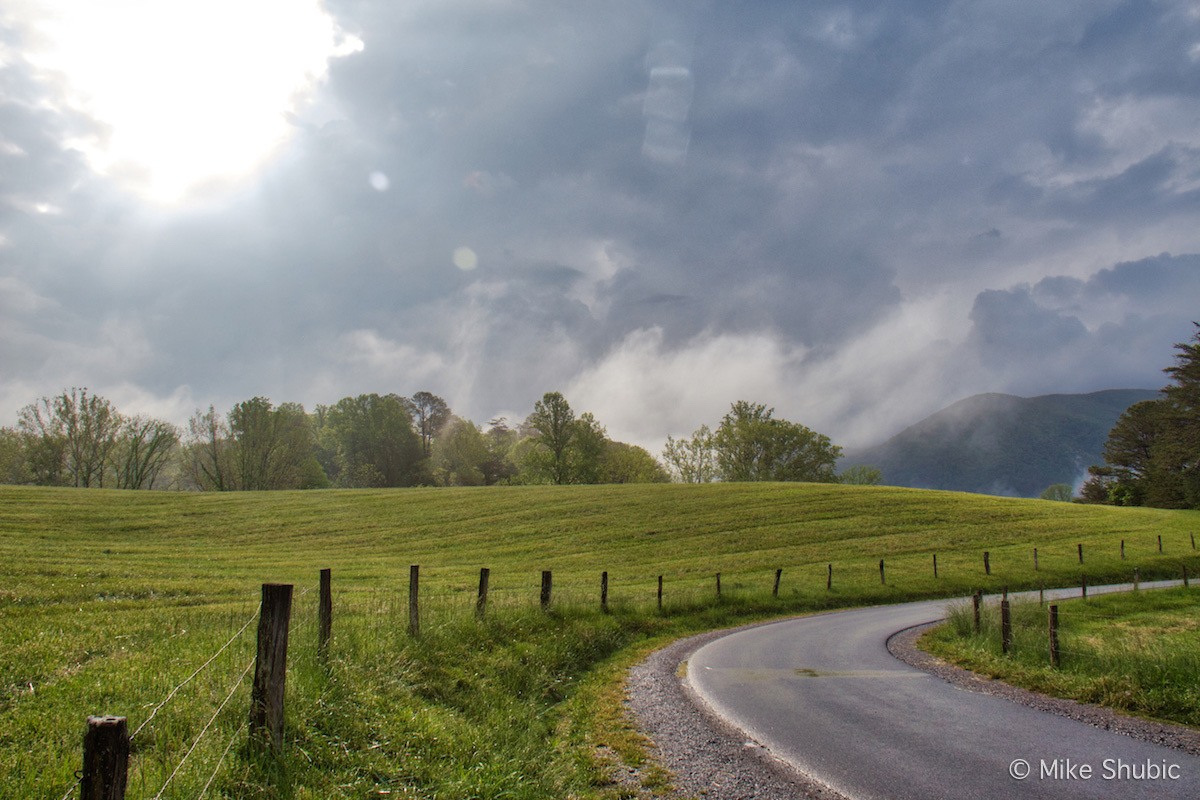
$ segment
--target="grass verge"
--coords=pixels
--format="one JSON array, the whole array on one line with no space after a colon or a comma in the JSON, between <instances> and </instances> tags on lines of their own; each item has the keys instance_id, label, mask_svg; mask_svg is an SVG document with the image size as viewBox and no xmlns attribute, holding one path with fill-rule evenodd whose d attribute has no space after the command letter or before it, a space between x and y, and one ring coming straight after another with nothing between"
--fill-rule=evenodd
<instances>
[{"instance_id":1,"label":"grass verge","mask_svg":"<svg viewBox=\"0 0 1200 800\"><path fill-rule=\"evenodd\" d=\"M929 652L962 667L1037 692L1103 706L1134 715L1200 728L1200 688L1195 681L1200 672L1200 590L1181 587L1058 601L1060 665L1055 669L1050 662L1047 608L1034 601L1014 601L1011 606L1012 646L1008 655L1002 654L999 609L995 604L987 604L981 614L980 634L974 632L973 611L968 604L953 610L946 623L925 634L919 644Z\"/></svg>"}]
</instances>

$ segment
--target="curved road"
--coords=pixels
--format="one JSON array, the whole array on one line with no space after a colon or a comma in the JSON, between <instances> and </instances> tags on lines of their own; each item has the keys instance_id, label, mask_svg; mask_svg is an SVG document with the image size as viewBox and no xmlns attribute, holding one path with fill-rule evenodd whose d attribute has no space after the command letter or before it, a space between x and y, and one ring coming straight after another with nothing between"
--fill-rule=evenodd
<instances>
[{"instance_id":1,"label":"curved road","mask_svg":"<svg viewBox=\"0 0 1200 800\"><path fill-rule=\"evenodd\" d=\"M698 649L687 662L687 680L699 697L716 712L780 758L849 798L899 800L1027 798L1189 798L1200 798L1200 758L1051 715L997 697L964 690L899 661L886 650L886 639L900 630L943 618L947 600L821 614L735 632ZM1047 592L1047 597L1078 596L1075 591ZM1028 764L1029 776L1019 780L1009 772L1021 773ZM1091 594L1123 587L1094 587Z\"/></svg>"}]
</instances>

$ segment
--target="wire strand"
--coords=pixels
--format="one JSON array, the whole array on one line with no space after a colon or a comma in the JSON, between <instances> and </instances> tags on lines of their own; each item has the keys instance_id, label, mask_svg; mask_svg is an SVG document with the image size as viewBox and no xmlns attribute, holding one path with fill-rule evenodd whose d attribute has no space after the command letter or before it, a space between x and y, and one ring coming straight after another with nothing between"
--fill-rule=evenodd
<instances>
[{"instance_id":1,"label":"wire strand","mask_svg":"<svg viewBox=\"0 0 1200 800\"><path fill-rule=\"evenodd\" d=\"M166 698L155 707L150 714L138 727L130 737L131 741L152 721L157 714L175 695L181 689L185 686L206 668L243 633L258 616L257 611L222 647L168 694Z\"/></svg>"},{"instance_id":2,"label":"wire strand","mask_svg":"<svg viewBox=\"0 0 1200 800\"><path fill-rule=\"evenodd\" d=\"M209 720L195 738L185 754L152 800L161 800L163 794L214 722L233 696L253 667L255 662L253 658Z\"/></svg>"},{"instance_id":3,"label":"wire strand","mask_svg":"<svg viewBox=\"0 0 1200 800\"><path fill-rule=\"evenodd\" d=\"M248 723L244 723L237 728L231 736L214 769L208 780L197 796L196 800L201 800L211 786L219 772L225 758L232 747L235 740L242 731L247 728Z\"/></svg>"}]
</instances>

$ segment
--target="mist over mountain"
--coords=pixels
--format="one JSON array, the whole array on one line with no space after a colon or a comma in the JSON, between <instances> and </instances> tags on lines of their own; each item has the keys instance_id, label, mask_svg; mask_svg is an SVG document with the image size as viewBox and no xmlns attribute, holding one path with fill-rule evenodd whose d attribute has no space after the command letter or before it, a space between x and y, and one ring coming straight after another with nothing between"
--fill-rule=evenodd
<instances>
[{"instance_id":1,"label":"mist over mountain","mask_svg":"<svg viewBox=\"0 0 1200 800\"><path fill-rule=\"evenodd\" d=\"M1079 484L1090 465L1101 463L1104 444L1109 431L1123 411L1134 403L1157 397L1157 390L1121 389L1081 394L1054 394L1028 398L996 393L975 395L960 401L911 426L879 445L846 453L841 465L870 464L882 470L884 484L921 488L940 489L1035 498L1054 483Z\"/></svg>"}]
</instances>

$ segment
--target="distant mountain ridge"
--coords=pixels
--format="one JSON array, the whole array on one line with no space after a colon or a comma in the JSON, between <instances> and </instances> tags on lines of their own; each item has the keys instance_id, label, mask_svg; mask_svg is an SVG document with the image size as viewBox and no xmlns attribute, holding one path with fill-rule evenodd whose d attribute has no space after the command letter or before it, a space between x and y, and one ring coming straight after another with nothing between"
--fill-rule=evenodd
<instances>
[{"instance_id":1,"label":"distant mountain ridge","mask_svg":"<svg viewBox=\"0 0 1200 800\"><path fill-rule=\"evenodd\" d=\"M1100 464L1107 435L1121 414L1132 404L1159 396L1156 390L1120 389L1081 394L1057 394L1026 398L1003 394L981 394L966 398L914 424L882 444L845 454L841 465L870 464L882 470L884 484L917 488L941 489L1034 498L1054 483L1075 483L1091 464Z\"/></svg>"}]
</instances>

